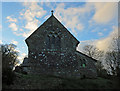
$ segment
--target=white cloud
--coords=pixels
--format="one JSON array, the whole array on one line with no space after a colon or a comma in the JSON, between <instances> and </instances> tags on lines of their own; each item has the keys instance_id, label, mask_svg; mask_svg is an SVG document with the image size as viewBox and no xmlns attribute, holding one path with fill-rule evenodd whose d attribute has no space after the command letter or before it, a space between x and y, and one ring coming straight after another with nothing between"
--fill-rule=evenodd
<instances>
[{"instance_id":1,"label":"white cloud","mask_svg":"<svg viewBox=\"0 0 120 91\"><path fill-rule=\"evenodd\" d=\"M84 21L81 19L86 18L86 13L87 15L91 14L91 11L95 11L95 13L93 17L87 22L92 23L93 23L93 20L97 22L98 23L107 23L114 18L116 14L116 9L115 11L116 7L115 8L116 4L117 3L102 3L98 2L100 3L96 3L90 2L92 3L87 2L86 4L82 6L76 7L65 8L65 4L63 3L57 4L57 6L55 10L54 8L55 12L55 15L68 29L72 31L72 33L76 34L77 36L77 31L81 31L84 30L85 26L82 21ZM37 28L40 23L36 18L36 17L38 18L42 18L46 13L47 12L43 9L42 5L40 5L36 2L24 2L23 5L25 6L25 10L24 8L20 13L20 17L25 20L25 24L24 28L27 30L23 31L20 31L23 33L17 33L19 32L13 33L19 36L27 37ZM52 7L49 2L49 4L48 7ZM97 33L101 36L102 36L102 33ZM45 18L49 17L47 16L45 17L43 18ZM95 30L91 31L94 32L94 31ZM16 30L15 28L14 30ZM46 4L47 6L47 3ZM90 21L92 22L89 22Z\"/></svg>"},{"instance_id":2,"label":"white cloud","mask_svg":"<svg viewBox=\"0 0 120 91\"><path fill-rule=\"evenodd\" d=\"M14 50L20 53L21 52L19 48L17 48Z\"/></svg>"},{"instance_id":3,"label":"white cloud","mask_svg":"<svg viewBox=\"0 0 120 91\"><path fill-rule=\"evenodd\" d=\"M61 4L58 4L56 9L55 10L55 14L60 21L64 23L65 26L66 24L67 28L70 28L73 33L76 34L76 31L80 31L84 29L84 26L81 20L80 22L80 19L84 18L82 17L86 18L84 17L86 13L90 13L91 10L93 10L93 6L92 8L91 4L87 3L83 6L81 7L76 7L72 8L74 7L70 8L72 7L68 8L65 8L65 4L63 3L59 3Z\"/></svg>"},{"instance_id":4,"label":"white cloud","mask_svg":"<svg viewBox=\"0 0 120 91\"><path fill-rule=\"evenodd\" d=\"M25 12L21 13L21 16L22 14L27 21L32 21L35 17L39 18L43 17L46 13L46 12L40 5L39 6L37 2L33 2L29 3L28 2L25 2L22 4L26 7Z\"/></svg>"},{"instance_id":5,"label":"white cloud","mask_svg":"<svg viewBox=\"0 0 120 91\"><path fill-rule=\"evenodd\" d=\"M76 34L76 31L80 30L78 31L80 31L84 29L85 25L83 25L82 21L79 21L82 19L87 17L85 17L87 13L88 16L91 12L95 12L95 13L92 18L91 16L91 20L88 21L90 24L93 23L93 20L98 23L107 23L111 21L113 19L114 19L117 14L117 3L112 2L114 3L106 2L108 3L96 2L97 3L91 2L92 3L88 2L86 4L80 7L75 7L65 8L65 4L63 3L58 4L56 9L55 10L55 15L56 15L58 19L60 19L62 23L68 27L66 28L70 28L73 33ZM101 36L104 34L100 33L98 34ZM94 33L94 30L93 31Z\"/></svg>"},{"instance_id":6,"label":"white cloud","mask_svg":"<svg viewBox=\"0 0 120 91\"><path fill-rule=\"evenodd\" d=\"M0 40L0 44L2 44L2 40Z\"/></svg>"},{"instance_id":7,"label":"white cloud","mask_svg":"<svg viewBox=\"0 0 120 91\"><path fill-rule=\"evenodd\" d=\"M27 55L26 53L22 53L22 54L18 56L18 61L19 59L20 63L22 63L24 59Z\"/></svg>"},{"instance_id":8,"label":"white cloud","mask_svg":"<svg viewBox=\"0 0 120 91\"><path fill-rule=\"evenodd\" d=\"M13 39L11 43L15 44L16 46L18 43L18 42L14 40Z\"/></svg>"},{"instance_id":9,"label":"white cloud","mask_svg":"<svg viewBox=\"0 0 120 91\"><path fill-rule=\"evenodd\" d=\"M16 31L12 33L15 34L17 36L21 36L23 34L21 33L17 33Z\"/></svg>"},{"instance_id":10,"label":"white cloud","mask_svg":"<svg viewBox=\"0 0 120 91\"><path fill-rule=\"evenodd\" d=\"M33 32L30 31L29 32L25 32L21 35L26 38ZM34 31L34 30L33 29L33 31Z\"/></svg>"},{"instance_id":11,"label":"white cloud","mask_svg":"<svg viewBox=\"0 0 120 91\"><path fill-rule=\"evenodd\" d=\"M26 32L21 33L13 32L13 33L17 36L21 36L26 38L32 33Z\"/></svg>"},{"instance_id":12,"label":"white cloud","mask_svg":"<svg viewBox=\"0 0 120 91\"><path fill-rule=\"evenodd\" d=\"M49 18L49 15L48 15L43 18L46 20Z\"/></svg>"},{"instance_id":13,"label":"white cloud","mask_svg":"<svg viewBox=\"0 0 120 91\"><path fill-rule=\"evenodd\" d=\"M26 53L22 53L22 56L26 56L27 54Z\"/></svg>"},{"instance_id":14,"label":"white cloud","mask_svg":"<svg viewBox=\"0 0 120 91\"><path fill-rule=\"evenodd\" d=\"M78 45L77 50L80 51L84 51L82 50L83 46L88 44L91 45L95 45L98 49L103 51L106 52L112 50L117 47L116 45L112 45L113 41L113 39L117 39L118 37L118 28L115 26L113 26L113 31L106 37L101 39L95 40L93 40L81 41L82 42Z\"/></svg>"},{"instance_id":15,"label":"white cloud","mask_svg":"<svg viewBox=\"0 0 120 91\"><path fill-rule=\"evenodd\" d=\"M77 47L76 50L81 51L79 52L83 52L83 47L86 45L94 45L95 40L88 40L84 41L80 41L80 42Z\"/></svg>"},{"instance_id":16,"label":"white cloud","mask_svg":"<svg viewBox=\"0 0 120 91\"><path fill-rule=\"evenodd\" d=\"M102 32L98 32L99 37L100 36L103 36L103 33Z\"/></svg>"},{"instance_id":17,"label":"white cloud","mask_svg":"<svg viewBox=\"0 0 120 91\"><path fill-rule=\"evenodd\" d=\"M25 31L23 29L19 29L21 31Z\"/></svg>"},{"instance_id":18,"label":"white cloud","mask_svg":"<svg viewBox=\"0 0 120 91\"><path fill-rule=\"evenodd\" d=\"M16 24L15 23L11 23L9 26L12 30L13 31L17 31L18 29Z\"/></svg>"},{"instance_id":19,"label":"white cloud","mask_svg":"<svg viewBox=\"0 0 120 91\"><path fill-rule=\"evenodd\" d=\"M117 14L118 10L117 12L117 2L108 2L104 3L106 2L102 3L104 2L99 3L101 2L97 2L92 4L95 6L95 11L96 9L94 16L93 15L93 20L97 22L98 23L107 23L111 21Z\"/></svg>"},{"instance_id":20,"label":"white cloud","mask_svg":"<svg viewBox=\"0 0 120 91\"><path fill-rule=\"evenodd\" d=\"M14 32L15 35L20 36L27 37L35 31L35 30L38 26L40 22L41 21L37 21L39 20L35 18L42 18L46 13L46 11L42 8L44 7L40 6L37 2L31 2L27 3L29 2L24 2L23 4L25 7L25 9L24 9L20 12L20 16L23 16L20 18L25 20L25 24L24 28L27 30L22 32L21 30L22 33L20 33Z\"/></svg>"},{"instance_id":21,"label":"white cloud","mask_svg":"<svg viewBox=\"0 0 120 91\"><path fill-rule=\"evenodd\" d=\"M33 20L35 21L27 22L27 24L25 26L26 29L30 30L34 30L39 26L37 25L39 21L36 19Z\"/></svg>"},{"instance_id":22,"label":"white cloud","mask_svg":"<svg viewBox=\"0 0 120 91\"><path fill-rule=\"evenodd\" d=\"M100 49L101 50L108 51L113 49L113 44L112 46L113 40L114 39L118 38L118 28L114 26L113 25L113 30L109 35L108 37L107 35L107 37L96 41L95 43L96 47ZM114 47L116 47L115 45Z\"/></svg>"},{"instance_id":23,"label":"white cloud","mask_svg":"<svg viewBox=\"0 0 120 91\"><path fill-rule=\"evenodd\" d=\"M9 16L7 16L6 19L8 19L9 22L17 22L17 19L16 18L12 18Z\"/></svg>"},{"instance_id":24,"label":"white cloud","mask_svg":"<svg viewBox=\"0 0 120 91\"><path fill-rule=\"evenodd\" d=\"M2 29L2 25L0 23L0 29Z\"/></svg>"}]
</instances>

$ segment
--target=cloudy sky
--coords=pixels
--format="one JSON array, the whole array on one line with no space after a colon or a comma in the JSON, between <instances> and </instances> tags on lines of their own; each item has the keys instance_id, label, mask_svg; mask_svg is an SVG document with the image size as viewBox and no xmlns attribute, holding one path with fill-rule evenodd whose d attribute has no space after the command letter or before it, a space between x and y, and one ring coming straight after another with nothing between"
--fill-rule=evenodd
<instances>
[{"instance_id":1,"label":"cloudy sky","mask_svg":"<svg viewBox=\"0 0 120 91\"><path fill-rule=\"evenodd\" d=\"M20 53L19 59L22 59L26 54L27 56L28 52L27 46L25 42L25 39L33 32L43 23L47 20L47 18L51 16L51 10L54 10L54 14L57 18L73 35L81 42L78 46L77 50L81 51L82 50L82 46L86 44L93 44L98 48L101 50L107 51L109 49L107 49L111 42L113 38L117 36L118 28L118 3L114 2L88 2L2 2L2 23L0 23L0 33L2 33L2 37L0 39L0 43L6 44L11 43L17 45L17 49Z\"/></svg>"}]
</instances>

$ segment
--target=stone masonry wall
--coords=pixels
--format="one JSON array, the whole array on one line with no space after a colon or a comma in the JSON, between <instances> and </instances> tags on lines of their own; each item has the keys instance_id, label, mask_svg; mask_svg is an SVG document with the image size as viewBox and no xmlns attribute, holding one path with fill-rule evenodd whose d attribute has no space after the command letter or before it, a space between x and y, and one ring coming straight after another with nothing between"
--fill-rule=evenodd
<instances>
[{"instance_id":1,"label":"stone masonry wall","mask_svg":"<svg viewBox=\"0 0 120 91\"><path fill-rule=\"evenodd\" d=\"M28 73L33 74L48 74L55 75L70 76L74 76L74 75L83 77L83 75L93 77L91 76L96 76L96 69L94 64L94 60L86 56L81 53L76 52L76 48L79 42L61 23L52 15L52 16L38 28L37 28L35 32L34 32L25 40L27 44L29 52L28 55L28 62L29 66L27 66Z\"/></svg>"}]
</instances>

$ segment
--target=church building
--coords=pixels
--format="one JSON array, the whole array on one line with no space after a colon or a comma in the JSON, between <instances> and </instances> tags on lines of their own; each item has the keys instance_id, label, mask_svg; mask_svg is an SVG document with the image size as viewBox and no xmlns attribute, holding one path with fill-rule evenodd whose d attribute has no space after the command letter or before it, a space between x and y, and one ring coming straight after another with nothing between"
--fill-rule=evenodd
<instances>
[{"instance_id":1,"label":"church building","mask_svg":"<svg viewBox=\"0 0 120 91\"><path fill-rule=\"evenodd\" d=\"M51 75L62 76L68 76L85 77L94 78L97 76L96 65L95 67L96 60L76 50L76 48L80 42L71 34L57 18L53 15L53 10L52 13L50 17L39 27L28 37L25 41L28 47L28 58L24 60L22 65L21 65L28 74L42 74L47 75L47 74Z\"/></svg>"}]
</instances>

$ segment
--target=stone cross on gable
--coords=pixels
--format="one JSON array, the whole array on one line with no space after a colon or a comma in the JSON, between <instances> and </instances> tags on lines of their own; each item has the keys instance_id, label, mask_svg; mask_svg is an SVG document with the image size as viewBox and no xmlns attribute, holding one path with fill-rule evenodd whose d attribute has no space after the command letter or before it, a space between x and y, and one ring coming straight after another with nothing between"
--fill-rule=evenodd
<instances>
[{"instance_id":1,"label":"stone cross on gable","mask_svg":"<svg viewBox=\"0 0 120 91\"><path fill-rule=\"evenodd\" d=\"M52 16L53 14L53 12L55 11L51 10Z\"/></svg>"}]
</instances>

